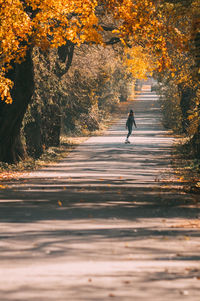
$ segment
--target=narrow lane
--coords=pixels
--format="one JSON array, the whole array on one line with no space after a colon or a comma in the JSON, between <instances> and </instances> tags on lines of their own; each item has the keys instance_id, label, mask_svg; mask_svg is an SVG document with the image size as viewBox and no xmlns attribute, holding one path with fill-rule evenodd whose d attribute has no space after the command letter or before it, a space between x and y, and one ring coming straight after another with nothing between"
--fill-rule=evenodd
<instances>
[{"instance_id":1,"label":"narrow lane","mask_svg":"<svg viewBox=\"0 0 200 301\"><path fill-rule=\"evenodd\" d=\"M161 114L157 97L154 93L143 92L136 101L130 103L128 110L133 107L138 128L133 132L130 145L124 144L126 133L125 125L126 116L113 126L102 136L90 138L71 153L66 159L55 165L31 173L23 180L11 183L8 189L0 191L0 225L1 229L0 244L0 301L57 301L108 300L112 299L120 301L139 300L180 300L199 301L200 253L200 238L197 229L178 227L186 220L195 219L200 216L200 209L193 204L194 196L181 192L179 182L171 184L170 178L174 176L170 163L173 139L163 127L161 121Z\"/></svg>"}]
</instances>

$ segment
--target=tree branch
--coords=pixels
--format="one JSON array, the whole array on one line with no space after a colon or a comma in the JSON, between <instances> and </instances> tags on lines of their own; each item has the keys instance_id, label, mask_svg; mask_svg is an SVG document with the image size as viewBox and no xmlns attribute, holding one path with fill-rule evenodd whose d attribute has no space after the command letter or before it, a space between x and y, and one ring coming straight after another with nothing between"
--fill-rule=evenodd
<instances>
[{"instance_id":1,"label":"tree branch","mask_svg":"<svg viewBox=\"0 0 200 301\"><path fill-rule=\"evenodd\" d=\"M105 42L106 45L112 45L117 43L120 42L120 38L116 37L112 37L109 41Z\"/></svg>"},{"instance_id":2,"label":"tree branch","mask_svg":"<svg viewBox=\"0 0 200 301\"><path fill-rule=\"evenodd\" d=\"M73 56L74 52L74 45L71 41L67 41L65 45L60 46L58 49L58 54L59 58L62 63L65 63L65 68L63 69L60 68L59 63L57 65L56 72L57 76L61 78L63 75L67 73L72 63Z\"/></svg>"},{"instance_id":3,"label":"tree branch","mask_svg":"<svg viewBox=\"0 0 200 301\"><path fill-rule=\"evenodd\" d=\"M117 29L117 27L110 26L106 25L100 25L103 29L105 31L112 31Z\"/></svg>"}]
</instances>

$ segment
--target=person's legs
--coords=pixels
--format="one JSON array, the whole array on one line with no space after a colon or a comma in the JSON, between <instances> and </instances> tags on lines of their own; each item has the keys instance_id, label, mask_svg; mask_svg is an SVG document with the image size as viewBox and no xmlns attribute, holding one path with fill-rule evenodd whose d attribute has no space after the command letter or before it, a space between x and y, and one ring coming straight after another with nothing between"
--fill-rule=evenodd
<instances>
[{"instance_id":1,"label":"person's legs","mask_svg":"<svg viewBox=\"0 0 200 301\"><path fill-rule=\"evenodd\" d=\"M132 132L132 127L128 127L128 132L127 137L125 143L130 143L128 139Z\"/></svg>"},{"instance_id":2,"label":"person's legs","mask_svg":"<svg viewBox=\"0 0 200 301\"><path fill-rule=\"evenodd\" d=\"M132 132L132 127L129 127L128 130L127 139L128 139Z\"/></svg>"}]
</instances>

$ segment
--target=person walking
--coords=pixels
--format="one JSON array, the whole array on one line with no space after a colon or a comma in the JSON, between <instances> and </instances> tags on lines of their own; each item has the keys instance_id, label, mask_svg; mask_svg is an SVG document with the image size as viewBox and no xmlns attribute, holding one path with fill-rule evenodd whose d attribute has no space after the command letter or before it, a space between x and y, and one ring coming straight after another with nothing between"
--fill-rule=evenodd
<instances>
[{"instance_id":1,"label":"person walking","mask_svg":"<svg viewBox=\"0 0 200 301\"><path fill-rule=\"evenodd\" d=\"M130 143L130 141L128 139L132 132L133 123L134 125L137 129L136 123L134 117L133 110L130 110L127 121L126 122L126 127L128 130L127 139L126 137L125 143Z\"/></svg>"}]
</instances>

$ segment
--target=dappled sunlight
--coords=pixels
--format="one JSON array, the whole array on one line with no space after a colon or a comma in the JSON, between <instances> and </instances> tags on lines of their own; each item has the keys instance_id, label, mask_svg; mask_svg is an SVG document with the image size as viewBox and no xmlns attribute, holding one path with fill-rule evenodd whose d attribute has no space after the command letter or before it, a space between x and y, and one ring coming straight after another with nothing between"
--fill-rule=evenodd
<instances>
[{"instance_id":1,"label":"dappled sunlight","mask_svg":"<svg viewBox=\"0 0 200 301\"><path fill-rule=\"evenodd\" d=\"M79 211L88 208L94 209L97 215L103 213L98 211L108 207L116 210L126 208L136 208L135 202L139 202L136 207L142 210L147 205L160 206L162 202L166 203L171 201L171 205L182 206L183 204L191 202L191 198L186 197L180 193L181 183L175 180L171 166L171 149L174 138L167 135L167 131L163 129L160 119L160 110L153 93L148 95L146 91L141 96L137 95L138 101L134 103L135 116L137 127L133 132L130 145L125 145L124 140L127 132L125 128L126 119L121 119L118 123L114 125L102 136L96 137L92 137L80 145L65 159L55 165L49 166L38 171L30 172L24 181L10 182L8 189L1 190L0 192L3 203L19 200L29 200L29 207L31 204L31 200L37 201L38 207L40 203L53 206L57 211L57 201L62 200L62 211L67 215L60 215L60 219L67 219L72 217L68 214L68 210L74 208ZM151 108L154 102L158 110L151 113ZM135 212L131 217L136 217ZM33 220L37 219L36 214ZM137 209L138 217L140 215Z\"/></svg>"},{"instance_id":2,"label":"dappled sunlight","mask_svg":"<svg viewBox=\"0 0 200 301\"><path fill-rule=\"evenodd\" d=\"M118 293L117 301L132 299L132 285L138 285L138 295L146 300L146 289L155 294L170 294L172 285L175 289L182 285L182 280L187 281L187 289L193 288L193 297L198 291L198 283L191 281L191 277L197 277L196 266L200 258L198 250L199 240L199 233L191 227L183 228L177 226L188 221L189 226L200 214L200 207L197 206L193 195L184 193L181 189L181 184L175 176L171 166L171 151L174 140L162 127L159 108L151 110L152 100L146 96L141 101L134 102L136 121L138 128L134 129L130 145L123 144L126 135L125 124L126 118L121 120L100 137L92 137L80 145L65 159L58 163L30 173L17 181L9 180L0 191L1 249L1 285L2 295L5 300L13 300L14 295L19 300L30 300L30 294L34 293L34 301L47 300L46 296L52 291L53 299L63 300L58 292L65 292L69 300L87 300L96 301L114 298L116 289ZM106 298L104 290L109 291ZM170 289L166 288L170 281ZM145 291L143 286L145 281Z\"/></svg>"},{"instance_id":3,"label":"dappled sunlight","mask_svg":"<svg viewBox=\"0 0 200 301\"><path fill-rule=\"evenodd\" d=\"M199 176L200 130L199 78L200 74L200 0L55 0L0 0L0 159L2 168L0 191L0 301L186 301L200 301L200 264L200 197L198 193L200 188ZM183 139L179 151L183 157L182 163L177 153L179 139ZM60 138L61 134L74 136Z\"/></svg>"}]
</instances>

